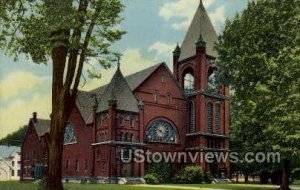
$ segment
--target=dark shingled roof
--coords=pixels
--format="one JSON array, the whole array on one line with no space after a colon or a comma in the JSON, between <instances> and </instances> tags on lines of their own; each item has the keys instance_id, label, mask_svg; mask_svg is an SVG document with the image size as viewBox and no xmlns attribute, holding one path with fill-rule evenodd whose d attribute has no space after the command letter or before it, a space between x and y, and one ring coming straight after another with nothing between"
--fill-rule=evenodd
<instances>
[{"instance_id":1,"label":"dark shingled roof","mask_svg":"<svg viewBox=\"0 0 300 190\"><path fill-rule=\"evenodd\" d=\"M107 110L108 108L108 101L112 99L116 99L117 101L117 108L118 110L122 110L134 112L138 112L137 101L130 88L127 82L123 76L119 68L118 68L109 84L106 88L105 92L101 95L99 102L99 106L98 107L97 112L101 112ZM96 94L97 96L98 98L98 94Z\"/></svg>"},{"instance_id":2,"label":"dark shingled roof","mask_svg":"<svg viewBox=\"0 0 300 190\"><path fill-rule=\"evenodd\" d=\"M206 44L206 50L207 54L213 57L217 57L217 53L214 49L214 45L217 40L217 35L215 30L203 5L201 2L196 12L192 21L181 47L181 55L180 53L179 61L181 61L190 57L194 56L196 53L196 45L195 45L201 34Z\"/></svg>"},{"instance_id":3,"label":"dark shingled roof","mask_svg":"<svg viewBox=\"0 0 300 190\"><path fill-rule=\"evenodd\" d=\"M107 110L108 106L108 101L111 97L112 93L118 101L117 104L118 104L117 109L121 110L128 111L138 112L137 105L137 101L132 92L146 80L158 67L165 63L160 63L130 75L124 78L120 71L116 71L116 72L109 84L102 86L90 91L78 91L77 99L76 104L82 116L86 123L91 123L91 117L93 113L93 106L96 100L92 97L94 93L97 98L99 104L98 108L98 112Z\"/></svg>"},{"instance_id":4,"label":"dark shingled roof","mask_svg":"<svg viewBox=\"0 0 300 190\"><path fill-rule=\"evenodd\" d=\"M43 136L46 133L50 133L51 121L49 120L41 119L37 119L37 121L36 122L32 121L32 122L34 125L36 132L39 137Z\"/></svg>"}]
</instances>

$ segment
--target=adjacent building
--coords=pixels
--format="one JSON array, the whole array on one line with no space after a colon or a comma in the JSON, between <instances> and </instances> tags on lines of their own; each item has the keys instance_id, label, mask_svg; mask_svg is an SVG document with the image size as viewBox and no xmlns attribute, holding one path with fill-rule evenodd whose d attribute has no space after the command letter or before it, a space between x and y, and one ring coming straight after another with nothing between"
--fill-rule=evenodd
<instances>
[{"instance_id":1,"label":"adjacent building","mask_svg":"<svg viewBox=\"0 0 300 190\"><path fill-rule=\"evenodd\" d=\"M20 180L21 172L21 160L20 147L12 146L8 146L0 145L0 181L19 180Z\"/></svg>"},{"instance_id":2,"label":"adjacent building","mask_svg":"<svg viewBox=\"0 0 300 190\"><path fill-rule=\"evenodd\" d=\"M76 105L71 114L65 129L65 134L62 165L64 178L71 179L81 177L95 177L101 180L112 180L120 178L137 179L144 176L147 169L148 162L139 163L135 162L124 163L121 159L121 152L129 152L137 149L148 150L152 152L191 152L191 153L212 151L217 152L227 152L229 148L229 88L223 85L216 86L214 82L214 72L217 67L216 59L217 53L213 47L217 39L217 35L201 2L181 46L177 45L173 53L173 73L168 67L166 63L161 63L131 75L124 77L119 66L109 84L90 91L79 91L76 101ZM22 179L39 178L47 167L47 137L50 130L50 121L39 119L35 112L29 122L26 136L22 145ZM214 176L228 175L230 170L228 162L214 163L207 163L198 159L192 164L200 165L205 172L209 172ZM191 159L186 162L180 161L171 164L175 173L186 165L191 164Z\"/></svg>"}]
</instances>

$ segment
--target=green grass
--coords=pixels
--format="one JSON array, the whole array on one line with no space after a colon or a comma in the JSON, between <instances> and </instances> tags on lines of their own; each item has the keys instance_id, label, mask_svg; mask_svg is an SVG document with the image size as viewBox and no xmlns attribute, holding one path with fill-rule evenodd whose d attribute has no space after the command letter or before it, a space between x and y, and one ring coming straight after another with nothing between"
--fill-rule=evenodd
<instances>
[{"instance_id":1,"label":"green grass","mask_svg":"<svg viewBox=\"0 0 300 190\"><path fill-rule=\"evenodd\" d=\"M279 188L277 186L269 185L250 184L249 184L188 184L183 186L196 187L204 188L219 189L223 189L240 190L275 190Z\"/></svg>"},{"instance_id":2,"label":"green grass","mask_svg":"<svg viewBox=\"0 0 300 190\"><path fill-rule=\"evenodd\" d=\"M275 190L277 186L263 185L259 185L251 184L247 185L241 184L197 184L177 185L173 185L175 184L163 186L165 185L154 186L156 185L151 186L143 185L127 185L105 184L88 184L84 185L78 184L65 184L66 189L69 190L141 190L139 189L146 190L155 190L159 189L160 190L189 190L189 187L191 187L190 190L194 190L198 188L202 190L213 189L221 189L244 190ZM34 190L38 187L34 184L32 183L20 183L16 181L11 181L9 182L0 182L0 190ZM176 186L185 187L185 189L183 189L175 187Z\"/></svg>"}]
</instances>

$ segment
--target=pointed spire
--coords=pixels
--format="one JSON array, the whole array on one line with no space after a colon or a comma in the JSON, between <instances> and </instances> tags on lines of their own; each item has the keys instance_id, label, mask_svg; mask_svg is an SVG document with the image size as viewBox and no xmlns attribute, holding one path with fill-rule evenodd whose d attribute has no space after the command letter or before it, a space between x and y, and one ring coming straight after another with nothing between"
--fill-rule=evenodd
<instances>
[{"instance_id":1,"label":"pointed spire","mask_svg":"<svg viewBox=\"0 0 300 190\"><path fill-rule=\"evenodd\" d=\"M173 52L174 57L175 56L179 56L181 51L181 47L180 49L178 42Z\"/></svg>"},{"instance_id":2,"label":"pointed spire","mask_svg":"<svg viewBox=\"0 0 300 190\"><path fill-rule=\"evenodd\" d=\"M202 34L200 34L198 41L196 43L196 47L199 48L205 48L206 47L206 43L203 39Z\"/></svg>"},{"instance_id":3,"label":"pointed spire","mask_svg":"<svg viewBox=\"0 0 300 190\"><path fill-rule=\"evenodd\" d=\"M180 55L179 60L180 61L187 59L195 55L196 53L195 42L197 42L201 33L203 39L206 43L206 49L207 55L209 55L213 57L217 57L218 56L217 52L214 48L215 41L216 43L217 41L217 34L212 24L205 8L203 4L203 0L201 1L197 1L199 2L199 6L198 6L194 16L188 30L184 39L181 45L181 51Z\"/></svg>"}]
</instances>

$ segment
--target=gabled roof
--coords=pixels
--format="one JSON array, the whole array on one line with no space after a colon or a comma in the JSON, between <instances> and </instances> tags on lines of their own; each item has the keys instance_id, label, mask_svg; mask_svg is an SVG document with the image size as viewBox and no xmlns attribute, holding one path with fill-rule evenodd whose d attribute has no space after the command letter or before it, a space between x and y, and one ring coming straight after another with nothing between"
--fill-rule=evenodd
<instances>
[{"instance_id":1,"label":"gabled roof","mask_svg":"<svg viewBox=\"0 0 300 190\"><path fill-rule=\"evenodd\" d=\"M20 152L20 147L14 146L10 146L0 145L0 157L4 158L5 159L9 158L13 153Z\"/></svg>"},{"instance_id":2,"label":"gabled roof","mask_svg":"<svg viewBox=\"0 0 300 190\"><path fill-rule=\"evenodd\" d=\"M114 96L121 94L121 96L118 101L118 105L117 109L121 110L132 111L137 112L136 101L132 92L146 80L158 67L165 63L160 63L130 75L126 77L123 77L122 72L118 73L116 72L110 83L106 85L102 86L90 91L78 91L76 103L77 107L86 123L91 123L91 117L93 113L93 106L95 102L94 98L91 97L95 94L97 98L99 105L97 111L103 111L108 108L108 104L107 99L109 96L104 94L110 94L107 92L112 90L112 87L110 87L110 90L108 89L113 80L123 85L124 86ZM121 91L122 90L126 91L126 95L130 97L130 101L124 99L125 97ZM115 82L115 88L119 88ZM121 80L117 80L117 78L121 78ZM124 103L124 105L120 106Z\"/></svg>"},{"instance_id":3,"label":"gabled roof","mask_svg":"<svg viewBox=\"0 0 300 190\"><path fill-rule=\"evenodd\" d=\"M37 119L35 123L33 120L31 120L33 124L35 129L38 136L40 137L47 133L50 133L51 121L49 120L41 119Z\"/></svg>"},{"instance_id":4,"label":"gabled roof","mask_svg":"<svg viewBox=\"0 0 300 190\"><path fill-rule=\"evenodd\" d=\"M194 56L196 53L196 45L195 45L201 34L203 38L203 39L206 43L206 53L211 56L216 58L218 54L217 53L215 49L214 51L214 45L216 41L217 43L217 34L214 28L204 7L201 1L200 4L195 14L187 32L184 40L181 46L181 53L179 58L179 62L190 57Z\"/></svg>"},{"instance_id":5,"label":"gabled roof","mask_svg":"<svg viewBox=\"0 0 300 190\"><path fill-rule=\"evenodd\" d=\"M119 68L118 68L109 84L106 88L104 93L100 96L97 112L101 112L107 110L108 108L108 101L112 99L116 99L117 101L117 108L118 110L122 110L134 112L138 112L137 101L131 90L131 89L126 80L123 76ZM96 96L98 97L97 93Z\"/></svg>"}]
</instances>

